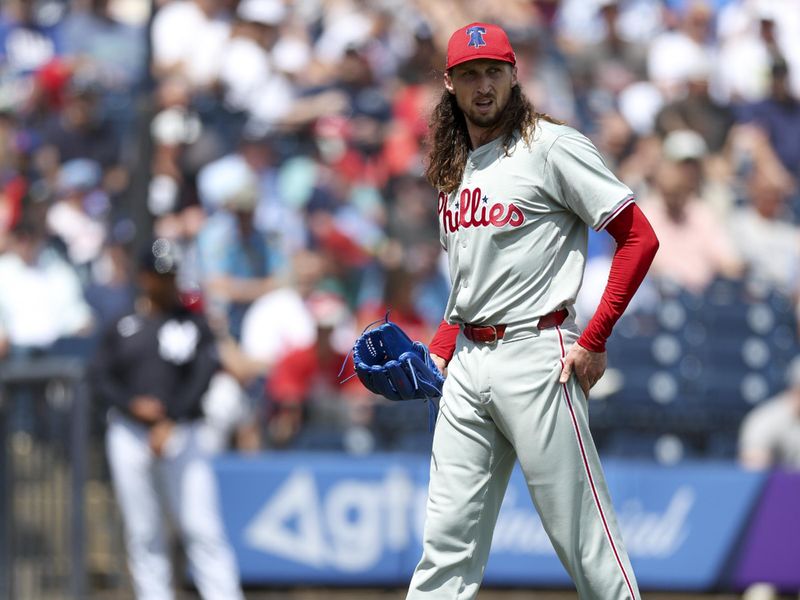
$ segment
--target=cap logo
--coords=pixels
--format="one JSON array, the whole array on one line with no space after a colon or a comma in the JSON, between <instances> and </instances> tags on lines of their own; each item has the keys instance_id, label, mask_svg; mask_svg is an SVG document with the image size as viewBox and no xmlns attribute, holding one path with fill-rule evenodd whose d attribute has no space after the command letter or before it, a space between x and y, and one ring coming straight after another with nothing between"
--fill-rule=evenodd
<instances>
[{"instance_id":1,"label":"cap logo","mask_svg":"<svg viewBox=\"0 0 800 600\"><path fill-rule=\"evenodd\" d=\"M478 48L486 45L483 35L487 32L485 28L480 26L473 26L466 29L466 33L469 37L468 46Z\"/></svg>"}]
</instances>

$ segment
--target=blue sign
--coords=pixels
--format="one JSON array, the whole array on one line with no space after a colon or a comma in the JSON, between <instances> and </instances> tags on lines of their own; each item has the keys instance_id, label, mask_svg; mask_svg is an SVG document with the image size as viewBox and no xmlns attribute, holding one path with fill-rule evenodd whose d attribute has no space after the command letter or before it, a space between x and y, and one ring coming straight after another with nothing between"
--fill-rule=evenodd
<instances>
[{"instance_id":1,"label":"blue sign","mask_svg":"<svg viewBox=\"0 0 800 600\"><path fill-rule=\"evenodd\" d=\"M216 461L225 523L245 582L279 584L406 585L421 554L429 459L416 455L384 455L356 458L342 455L310 454L271 454L256 458L226 457ZM715 584L764 482L764 474L746 473L725 464L703 464L666 468L644 463L606 461L605 470L622 532L640 587L667 589L707 589ZM513 475L497 524L485 582L500 585L572 585L557 558L531 502L524 480L518 468Z\"/></svg>"},{"instance_id":2,"label":"blue sign","mask_svg":"<svg viewBox=\"0 0 800 600\"><path fill-rule=\"evenodd\" d=\"M313 454L276 454L261 458L224 458L216 462L224 520L236 553L243 581L263 583L308 583L399 584L408 580L414 565L409 566L410 549L421 536L428 462L388 456L357 459L335 455Z\"/></svg>"},{"instance_id":3,"label":"blue sign","mask_svg":"<svg viewBox=\"0 0 800 600\"><path fill-rule=\"evenodd\" d=\"M606 467L607 478L622 532L636 575L642 587L664 589L706 589L714 586L722 575L725 564L740 536L767 480L766 474L742 471L732 464L716 463L698 463L670 468L660 468L648 463L614 462L608 461Z\"/></svg>"}]
</instances>

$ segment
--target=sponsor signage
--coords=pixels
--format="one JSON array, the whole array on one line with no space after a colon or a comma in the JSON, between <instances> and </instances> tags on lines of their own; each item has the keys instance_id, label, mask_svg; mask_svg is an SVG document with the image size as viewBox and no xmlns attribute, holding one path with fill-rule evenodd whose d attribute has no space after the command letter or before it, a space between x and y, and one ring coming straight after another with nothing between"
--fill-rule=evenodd
<instances>
[{"instance_id":1,"label":"sponsor signage","mask_svg":"<svg viewBox=\"0 0 800 600\"><path fill-rule=\"evenodd\" d=\"M706 589L715 585L763 485L765 475L742 472L733 466L717 464L700 464L665 468L646 463L609 461L604 465L621 532L640 586L655 589ZM512 479L500 516L485 581L496 584L571 584L555 555L538 517L533 510L521 473L517 471Z\"/></svg>"},{"instance_id":2,"label":"sponsor signage","mask_svg":"<svg viewBox=\"0 0 800 600\"><path fill-rule=\"evenodd\" d=\"M216 462L224 520L237 557L243 581L262 583L299 583L398 584L408 576L408 550L421 535L426 490L419 483L426 478L427 463L420 460L397 460L393 457L374 457L359 459L323 454L274 454L261 458L223 458Z\"/></svg>"},{"instance_id":3,"label":"sponsor signage","mask_svg":"<svg viewBox=\"0 0 800 600\"><path fill-rule=\"evenodd\" d=\"M770 582L785 591L797 592L800 587L800 473L775 472L770 478L757 509L751 520L742 547L734 579L736 586L741 589L753 583Z\"/></svg>"},{"instance_id":4,"label":"sponsor signage","mask_svg":"<svg viewBox=\"0 0 800 600\"><path fill-rule=\"evenodd\" d=\"M245 582L283 584L406 585L420 556L429 460L419 455L383 455L360 458L323 454L271 454L256 458L226 457L216 461L224 518ZM606 472L623 534L640 585L645 588L704 589L716 584L725 562L763 484L764 475L742 472L728 465L703 465L662 468L647 464L606 461ZM500 585L570 585L570 581L555 554L530 499L519 469L515 470L497 524L485 582Z\"/></svg>"}]
</instances>

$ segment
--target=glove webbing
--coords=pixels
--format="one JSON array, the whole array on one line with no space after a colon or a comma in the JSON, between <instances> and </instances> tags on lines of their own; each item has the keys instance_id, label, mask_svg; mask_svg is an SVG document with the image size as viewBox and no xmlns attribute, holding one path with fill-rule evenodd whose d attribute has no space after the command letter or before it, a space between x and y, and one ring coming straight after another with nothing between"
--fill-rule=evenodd
<instances>
[{"instance_id":1,"label":"glove webbing","mask_svg":"<svg viewBox=\"0 0 800 600\"><path fill-rule=\"evenodd\" d=\"M375 325L383 321L388 323L389 310L388 309L383 319L379 319L367 325L362 331L362 335L370 328ZM337 377L341 377L348 361L354 350L352 347L348 352L343 362ZM340 386L357 375L355 371L355 364L354 366L354 372L343 380L340 380L339 382ZM416 380L415 383L416 386Z\"/></svg>"},{"instance_id":2,"label":"glove webbing","mask_svg":"<svg viewBox=\"0 0 800 600\"><path fill-rule=\"evenodd\" d=\"M428 432L431 433L434 431L438 415L438 406L434 400L429 398L424 400L428 406ZM383 319L377 319L366 326L362 331L362 335L370 328L382 321L388 323L390 310L387 311ZM337 377L341 377L346 366L347 362L353 353L353 347L348 352L343 362ZM407 360L413 378L415 387L418 387L415 370L413 368L410 359ZM354 372L344 379L339 381L340 386L357 375L354 365Z\"/></svg>"}]
</instances>

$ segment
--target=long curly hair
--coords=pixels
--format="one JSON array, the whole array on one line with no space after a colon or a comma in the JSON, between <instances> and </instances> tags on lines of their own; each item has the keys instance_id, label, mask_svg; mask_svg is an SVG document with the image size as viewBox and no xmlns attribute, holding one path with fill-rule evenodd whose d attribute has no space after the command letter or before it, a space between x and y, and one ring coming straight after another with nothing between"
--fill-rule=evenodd
<instances>
[{"instance_id":1,"label":"long curly hair","mask_svg":"<svg viewBox=\"0 0 800 600\"><path fill-rule=\"evenodd\" d=\"M463 111L458 106L454 94L444 90L438 103L434 109L429 120L428 153L426 164L425 175L430 184L440 191L450 193L460 186L468 155L472 148ZM540 118L555 123L561 122L543 113L537 113L519 85L514 85L508 102L501 115L500 121L492 128L490 135L498 131L503 138L503 147L506 155L509 155L514 143L514 132L519 131L526 144L530 145L535 127Z\"/></svg>"}]
</instances>

